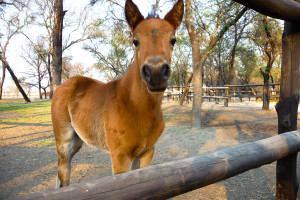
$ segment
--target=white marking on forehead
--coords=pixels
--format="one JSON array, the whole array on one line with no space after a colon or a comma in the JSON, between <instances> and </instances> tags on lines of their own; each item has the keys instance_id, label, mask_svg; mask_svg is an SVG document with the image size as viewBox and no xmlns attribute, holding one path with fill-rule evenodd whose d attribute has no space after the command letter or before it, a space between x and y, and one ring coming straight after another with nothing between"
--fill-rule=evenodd
<instances>
[{"instance_id":1,"label":"white marking on forehead","mask_svg":"<svg viewBox=\"0 0 300 200\"><path fill-rule=\"evenodd\" d=\"M159 31L156 27L154 27L151 32L153 34L151 35L156 35Z\"/></svg>"}]
</instances>

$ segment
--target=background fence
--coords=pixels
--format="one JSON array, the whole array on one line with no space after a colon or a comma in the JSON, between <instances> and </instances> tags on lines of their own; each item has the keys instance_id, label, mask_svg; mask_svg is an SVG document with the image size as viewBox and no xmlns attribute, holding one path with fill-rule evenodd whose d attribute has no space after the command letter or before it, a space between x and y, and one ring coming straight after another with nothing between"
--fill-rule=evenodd
<instances>
[{"instance_id":1,"label":"background fence","mask_svg":"<svg viewBox=\"0 0 300 200\"><path fill-rule=\"evenodd\" d=\"M241 102L246 99L250 101L255 100L263 99L263 90L264 84L256 84L254 85L227 85L223 87L203 87L203 94L202 96L204 100L211 101L219 102L219 100L224 100L225 106L228 106L228 102L235 101L239 101ZM184 92L185 86L169 86L165 93L165 97L169 100L171 99L175 101L179 101L182 96ZM273 100L278 101L279 97L280 87L280 83L270 84L270 99ZM190 87L189 93L187 95L185 99L188 104L193 98L193 87Z\"/></svg>"}]
</instances>

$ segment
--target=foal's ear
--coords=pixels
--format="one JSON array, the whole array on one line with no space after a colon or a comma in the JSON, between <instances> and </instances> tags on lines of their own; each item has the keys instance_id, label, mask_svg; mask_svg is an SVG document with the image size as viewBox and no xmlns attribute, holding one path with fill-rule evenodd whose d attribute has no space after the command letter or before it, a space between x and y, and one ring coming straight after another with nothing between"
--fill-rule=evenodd
<instances>
[{"instance_id":1,"label":"foal's ear","mask_svg":"<svg viewBox=\"0 0 300 200\"><path fill-rule=\"evenodd\" d=\"M183 0L178 0L177 2L164 18L166 20L173 26L175 30L178 28L182 20L184 12L184 5Z\"/></svg>"},{"instance_id":2,"label":"foal's ear","mask_svg":"<svg viewBox=\"0 0 300 200\"><path fill-rule=\"evenodd\" d=\"M133 0L127 0L125 6L125 15L127 22L131 28L132 32L136 27L144 18L140 12L138 8L132 1Z\"/></svg>"}]
</instances>

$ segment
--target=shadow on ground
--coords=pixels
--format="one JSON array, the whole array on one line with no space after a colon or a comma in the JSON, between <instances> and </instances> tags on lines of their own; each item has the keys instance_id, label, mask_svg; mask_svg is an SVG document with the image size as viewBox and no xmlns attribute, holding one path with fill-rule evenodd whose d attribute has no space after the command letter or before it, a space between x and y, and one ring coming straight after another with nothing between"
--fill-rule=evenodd
<instances>
[{"instance_id":1,"label":"shadow on ground","mask_svg":"<svg viewBox=\"0 0 300 200\"><path fill-rule=\"evenodd\" d=\"M277 116L275 110L263 111L257 107L233 106L225 107L221 104L205 103L203 107L202 118L202 129L198 131L191 131L191 105L186 105L182 107L172 103L164 103L163 108L166 124L166 128L156 145L156 152L152 164L157 164L192 156L211 151L221 149L225 147L258 140L277 135ZM6 119L12 118L13 114L6 114L7 118L1 117L0 132L0 150L1 154L0 163L0 199L12 198L16 196L42 191L54 188L57 170L57 159L54 139L50 122L48 118L39 122L17 121L23 115L14 115L16 121L10 122ZM233 200L248 199L275 199L275 163L251 170L227 180L175 197L173 199L198 199L202 200L225 199ZM85 145L79 153L73 159L72 165L71 184L93 180L111 175L111 165L109 153ZM297 196L300 200L300 192Z\"/></svg>"}]
</instances>

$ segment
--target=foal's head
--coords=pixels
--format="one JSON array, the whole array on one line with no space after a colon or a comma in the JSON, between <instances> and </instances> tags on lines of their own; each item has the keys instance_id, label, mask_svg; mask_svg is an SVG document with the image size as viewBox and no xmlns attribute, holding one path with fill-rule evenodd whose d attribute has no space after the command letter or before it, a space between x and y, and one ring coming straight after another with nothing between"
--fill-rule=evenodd
<instances>
[{"instance_id":1,"label":"foal's head","mask_svg":"<svg viewBox=\"0 0 300 200\"><path fill-rule=\"evenodd\" d=\"M136 5L130 0L126 0L125 13L126 19L133 33L133 42L136 47L135 58L139 67L141 75L147 87L150 92L163 92L166 88L168 79L171 75L170 64L173 47L176 41L175 34L176 29L179 27L183 16L184 8L183 0L179 0L164 18L165 19L154 18L144 19Z\"/></svg>"}]
</instances>

